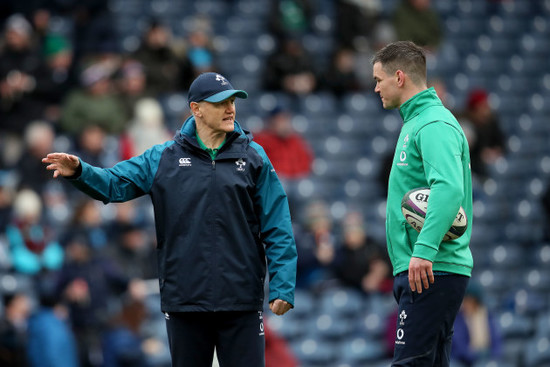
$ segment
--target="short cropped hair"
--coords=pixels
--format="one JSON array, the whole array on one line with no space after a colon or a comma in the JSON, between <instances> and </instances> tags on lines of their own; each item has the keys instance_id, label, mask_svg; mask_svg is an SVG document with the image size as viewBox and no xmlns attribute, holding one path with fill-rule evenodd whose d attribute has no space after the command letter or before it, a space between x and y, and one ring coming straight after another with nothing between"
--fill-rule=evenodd
<instances>
[{"instance_id":1,"label":"short cropped hair","mask_svg":"<svg viewBox=\"0 0 550 367\"><path fill-rule=\"evenodd\" d=\"M419 85L426 84L427 79L426 62L426 57L425 52L421 47L410 41L398 41L389 44L377 51L372 60L373 65L379 62L386 73L390 74L394 74L397 70L401 70L410 77L414 84Z\"/></svg>"}]
</instances>

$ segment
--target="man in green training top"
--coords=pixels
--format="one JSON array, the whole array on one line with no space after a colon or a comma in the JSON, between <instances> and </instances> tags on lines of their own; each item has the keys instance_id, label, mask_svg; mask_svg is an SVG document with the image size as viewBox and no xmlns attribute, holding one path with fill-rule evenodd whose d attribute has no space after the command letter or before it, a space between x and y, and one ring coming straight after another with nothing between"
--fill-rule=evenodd
<instances>
[{"instance_id":1,"label":"man in green training top","mask_svg":"<svg viewBox=\"0 0 550 367\"><path fill-rule=\"evenodd\" d=\"M454 320L459 309L472 271L473 261L469 245L471 234L472 210L472 189L469 150L466 138L458 122L449 110L444 107L433 88L427 88L426 59L423 49L409 41L400 41L390 44L378 51L373 59L373 76L376 83L375 92L379 94L385 109L398 108L404 123L397 142L388 185L386 228L388 252L393 266L394 282L394 295L399 305L394 353L392 366L449 366L452 333ZM401 200L408 190L428 186L431 190L424 226L419 233L408 224L401 212ZM466 232L458 239L443 242L442 239L451 226L460 207L464 207L469 223Z\"/></svg>"}]
</instances>

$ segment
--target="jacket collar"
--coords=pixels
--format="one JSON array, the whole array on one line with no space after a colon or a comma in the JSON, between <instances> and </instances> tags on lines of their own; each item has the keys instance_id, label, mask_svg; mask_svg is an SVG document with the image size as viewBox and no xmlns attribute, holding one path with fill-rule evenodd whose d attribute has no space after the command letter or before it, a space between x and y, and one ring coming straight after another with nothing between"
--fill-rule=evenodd
<instances>
[{"instance_id":1,"label":"jacket collar","mask_svg":"<svg viewBox=\"0 0 550 367\"><path fill-rule=\"evenodd\" d=\"M441 106L443 105L441 101L438 97L435 89L432 87L418 93L412 97L402 104L399 108L399 112L405 124L409 120L415 117L424 110L429 107L434 106Z\"/></svg>"},{"instance_id":2,"label":"jacket collar","mask_svg":"<svg viewBox=\"0 0 550 367\"><path fill-rule=\"evenodd\" d=\"M180 130L174 135L174 140L181 145L187 144L202 150L196 138L196 122L194 116L190 116L183 124ZM224 151L228 150L235 151L231 146L235 143L246 145L252 140L252 134L247 130L242 128L236 120L234 123L234 131L227 134L225 142L220 151Z\"/></svg>"}]
</instances>

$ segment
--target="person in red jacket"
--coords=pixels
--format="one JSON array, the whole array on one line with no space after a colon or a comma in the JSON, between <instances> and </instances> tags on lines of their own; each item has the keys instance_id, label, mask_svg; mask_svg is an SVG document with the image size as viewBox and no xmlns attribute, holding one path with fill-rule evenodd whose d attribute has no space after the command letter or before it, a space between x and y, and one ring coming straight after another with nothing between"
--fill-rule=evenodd
<instances>
[{"instance_id":1,"label":"person in red jacket","mask_svg":"<svg viewBox=\"0 0 550 367\"><path fill-rule=\"evenodd\" d=\"M293 129L291 121L291 114L286 110L277 105L268 115L264 129L259 132L254 134L254 140L263 147L272 164L281 178L291 180L305 177L310 175L313 158L312 150L306 140L298 133Z\"/></svg>"}]
</instances>

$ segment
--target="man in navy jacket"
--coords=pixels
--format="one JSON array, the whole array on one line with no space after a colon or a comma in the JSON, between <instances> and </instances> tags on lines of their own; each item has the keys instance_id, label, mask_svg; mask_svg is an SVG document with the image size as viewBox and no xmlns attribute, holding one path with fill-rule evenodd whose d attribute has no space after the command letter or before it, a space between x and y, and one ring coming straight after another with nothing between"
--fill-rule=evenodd
<instances>
[{"instance_id":1,"label":"man in navy jacket","mask_svg":"<svg viewBox=\"0 0 550 367\"><path fill-rule=\"evenodd\" d=\"M151 196L155 214L161 307L165 314L173 366L211 366L214 347L223 366L263 366L265 346L262 315L266 266L269 272L269 302L271 311L280 316L293 307L297 257L286 194L263 148L252 140L250 133L242 129L235 119L235 98L248 98L245 91L235 89L225 77L216 73L204 73L195 79L189 90L188 102L192 113L173 140L151 148L141 155L119 163L108 169L94 167L67 153L52 153L42 160L55 177L64 176L78 189L103 202L122 202L147 194Z\"/></svg>"}]
</instances>

